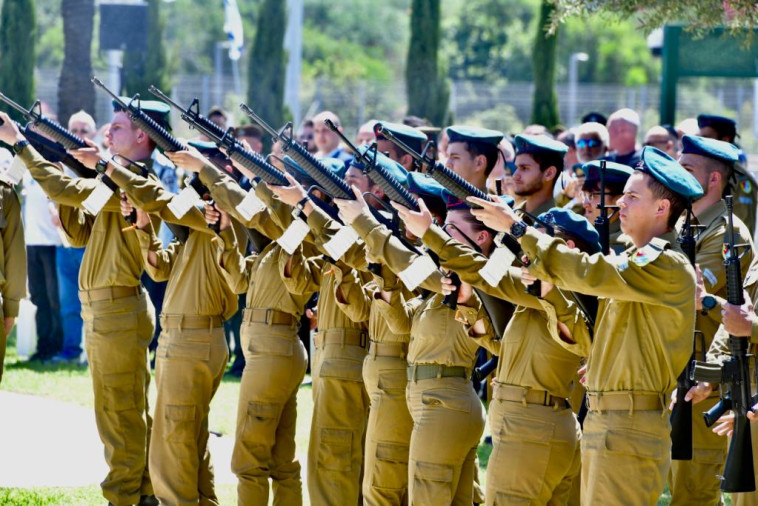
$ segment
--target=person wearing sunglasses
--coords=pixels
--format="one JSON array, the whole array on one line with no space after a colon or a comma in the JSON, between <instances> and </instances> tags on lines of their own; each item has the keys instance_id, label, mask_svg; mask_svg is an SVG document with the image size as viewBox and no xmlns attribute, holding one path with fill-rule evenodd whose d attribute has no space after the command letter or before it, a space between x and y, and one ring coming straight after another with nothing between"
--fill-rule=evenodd
<instances>
[{"instance_id":1,"label":"person wearing sunglasses","mask_svg":"<svg viewBox=\"0 0 758 506\"><path fill-rule=\"evenodd\" d=\"M590 122L584 123L577 128L575 134L575 142L578 162L585 163L601 158L606 154L609 137L608 131L606 127L599 123Z\"/></svg>"}]
</instances>

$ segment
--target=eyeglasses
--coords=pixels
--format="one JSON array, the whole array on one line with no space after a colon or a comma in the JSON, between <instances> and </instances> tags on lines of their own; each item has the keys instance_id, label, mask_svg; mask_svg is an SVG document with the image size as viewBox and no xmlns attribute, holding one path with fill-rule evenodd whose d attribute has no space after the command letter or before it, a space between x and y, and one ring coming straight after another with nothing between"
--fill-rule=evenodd
<instances>
[{"instance_id":1,"label":"eyeglasses","mask_svg":"<svg viewBox=\"0 0 758 506\"><path fill-rule=\"evenodd\" d=\"M581 139L577 140L575 144L578 149L585 149L587 148L591 149L596 147L601 146L600 140L592 138L594 139Z\"/></svg>"},{"instance_id":2,"label":"eyeglasses","mask_svg":"<svg viewBox=\"0 0 758 506\"><path fill-rule=\"evenodd\" d=\"M580 191L580 197L582 201L587 201L598 200L603 193L599 191L587 192L589 191ZM606 192L604 197L609 198L613 196L613 195L607 192Z\"/></svg>"}]
</instances>

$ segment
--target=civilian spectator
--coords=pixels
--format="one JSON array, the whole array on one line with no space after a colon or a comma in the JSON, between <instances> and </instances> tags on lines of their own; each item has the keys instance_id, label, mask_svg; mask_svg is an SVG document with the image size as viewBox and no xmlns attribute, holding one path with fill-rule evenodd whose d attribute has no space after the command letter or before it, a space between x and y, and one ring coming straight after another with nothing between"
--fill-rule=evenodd
<instances>
[{"instance_id":1,"label":"civilian spectator","mask_svg":"<svg viewBox=\"0 0 758 506\"><path fill-rule=\"evenodd\" d=\"M640 124L640 119L638 114L634 110L627 108L623 108L613 113L608 120L609 144L609 150L612 152L604 159L633 167L640 161L641 154L641 150L638 150L636 142L637 134Z\"/></svg>"},{"instance_id":2,"label":"civilian spectator","mask_svg":"<svg viewBox=\"0 0 758 506\"><path fill-rule=\"evenodd\" d=\"M339 117L331 111L325 111L318 114L313 118L314 130L314 139L317 149L315 155L319 158L335 158L343 161L348 167L353 157L345 148L340 145L339 137L324 124L325 119L329 119L342 133L342 127Z\"/></svg>"},{"instance_id":3,"label":"civilian spectator","mask_svg":"<svg viewBox=\"0 0 758 506\"><path fill-rule=\"evenodd\" d=\"M256 125L245 125L243 126L238 126L235 130L235 137L241 141L246 141L250 146L251 150L259 154L263 153L263 136L261 128Z\"/></svg>"},{"instance_id":4,"label":"civilian spectator","mask_svg":"<svg viewBox=\"0 0 758 506\"><path fill-rule=\"evenodd\" d=\"M644 142L644 146L653 146L667 153L673 158L677 159L678 137L675 130L673 133L671 132L663 126L654 126L647 131L645 135Z\"/></svg>"},{"instance_id":5,"label":"civilian spectator","mask_svg":"<svg viewBox=\"0 0 758 506\"><path fill-rule=\"evenodd\" d=\"M588 122L581 125L575 130L575 142L578 162L583 164L598 159L606 155L606 152L609 141L609 136L608 131L604 125L594 122Z\"/></svg>"}]
</instances>

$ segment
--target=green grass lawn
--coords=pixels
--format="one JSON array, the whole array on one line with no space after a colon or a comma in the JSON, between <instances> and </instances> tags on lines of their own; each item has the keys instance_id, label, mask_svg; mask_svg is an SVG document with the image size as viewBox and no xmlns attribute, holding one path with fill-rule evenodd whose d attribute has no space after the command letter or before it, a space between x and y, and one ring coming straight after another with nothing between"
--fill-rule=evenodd
<instances>
[{"instance_id":1,"label":"green grass lawn","mask_svg":"<svg viewBox=\"0 0 758 506\"><path fill-rule=\"evenodd\" d=\"M47 397L91 408L94 402L88 368L70 365L44 365L20 360L16 354L15 344L11 338L7 352L1 390ZM105 504L98 485L83 487L53 487L26 489L16 488L0 488L0 504L14 506L40 505L83 506ZM229 437L234 437L239 387L239 378L225 377L211 405L210 429ZM296 440L299 455L305 456L307 449L310 420L313 406L310 386L302 386L298 396L298 422ZM217 494L222 505L236 505L236 485L217 485ZM483 481L491 449L488 445L481 444L478 453L481 470L480 474ZM668 505L671 497L666 489L659 500L659 505ZM155 391L151 384L151 403L154 403ZM490 433L487 426L485 434Z\"/></svg>"}]
</instances>

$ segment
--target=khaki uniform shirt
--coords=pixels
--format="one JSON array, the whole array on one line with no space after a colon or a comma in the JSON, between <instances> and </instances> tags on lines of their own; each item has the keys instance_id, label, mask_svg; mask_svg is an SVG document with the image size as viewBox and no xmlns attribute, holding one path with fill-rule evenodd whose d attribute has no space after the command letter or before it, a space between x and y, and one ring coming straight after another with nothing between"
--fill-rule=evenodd
<instances>
[{"instance_id":1,"label":"khaki uniform shirt","mask_svg":"<svg viewBox=\"0 0 758 506\"><path fill-rule=\"evenodd\" d=\"M521 240L522 249L532 259L531 270L538 278L547 280L559 287L598 296L599 303L594 340L578 337L576 344L558 343L575 353L588 356L587 390L591 392L632 391L665 395L676 386L676 380L690 358L695 319L695 273L687 258L676 246L676 236L672 231L640 248L631 248L619 257L587 254L568 249L561 241L529 229Z\"/></svg>"},{"instance_id":2,"label":"khaki uniform shirt","mask_svg":"<svg viewBox=\"0 0 758 506\"><path fill-rule=\"evenodd\" d=\"M0 183L0 234L2 238L2 248L0 252L0 295L2 299L3 317L8 318L18 316L20 300L26 297L27 262L20 202L14 188L4 183Z\"/></svg>"},{"instance_id":3,"label":"khaki uniform shirt","mask_svg":"<svg viewBox=\"0 0 758 506\"><path fill-rule=\"evenodd\" d=\"M120 210L119 196L115 193L101 211L93 220L89 229L83 228L79 230L79 234L86 233L87 239L79 243L87 245L80 268L79 281L79 290L85 290L114 286L131 287L139 286L144 264L138 240L135 233L125 233L121 230L130 225L122 216ZM80 208L82 203L99 184L96 179L71 178L63 173L60 168L44 159L30 146L26 146L19 155L29 169L31 174L51 200L63 205Z\"/></svg>"}]
</instances>

